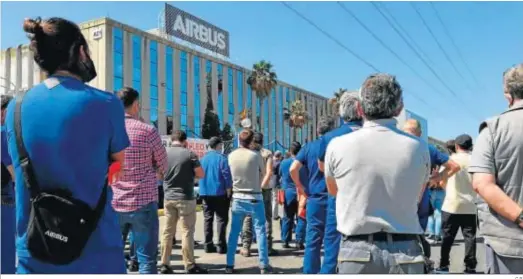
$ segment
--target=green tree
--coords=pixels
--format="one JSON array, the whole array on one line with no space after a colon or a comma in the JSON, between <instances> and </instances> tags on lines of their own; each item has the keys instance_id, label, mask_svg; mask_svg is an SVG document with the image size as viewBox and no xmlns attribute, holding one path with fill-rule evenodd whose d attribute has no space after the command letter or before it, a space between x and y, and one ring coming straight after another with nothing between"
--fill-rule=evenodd
<instances>
[{"instance_id":1,"label":"green tree","mask_svg":"<svg viewBox=\"0 0 523 279\"><path fill-rule=\"evenodd\" d=\"M220 135L222 140L225 141L229 141L233 139L234 135L232 131L232 128L229 123L226 123L221 131Z\"/></svg>"},{"instance_id":2,"label":"green tree","mask_svg":"<svg viewBox=\"0 0 523 279\"><path fill-rule=\"evenodd\" d=\"M263 123L263 109L264 101L270 94L272 89L276 87L277 83L277 75L273 70L273 66L271 63L264 60L261 61L253 65L252 71L247 79L247 84L255 91L260 103L260 110L259 115L261 116L257 118L257 125L256 129L261 130L261 123Z\"/></svg>"},{"instance_id":3,"label":"green tree","mask_svg":"<svg viewBox=\"0 0 523 279\"><path fill-rule=\"evenodd\" d=\"M338 91L335 91L332 98L328 100L328 102L332 107L333 114L336 115L338 114L339 102L340 99L343 94L348 91L347 89L343 88L339 88Z\"/></svg>"},{"instance_id":4,"label":"green tree","mask_svg":"<svg viewBox=\"0 0 523 279\"><path fill-rule=\"evenodd\" d=\"M302 129L304 125L306 125L309 121L309 116L302 101L300 100L295 100L291 105L290 109L284 108L284 118L288 123L289 127L291 127L293 131L293 140L296 140L297 129Z\"/></svg>"},{"instance_id":5,"label":"green tree","mask_svg":"<svg viewBox=\"0 0 523 279\"><path fill-rule=\"evenodd\" d=\"M206 80L207 102L205 111L204 120L201 133L202 138L206 139L210 139L212 137L221 135L219 118L217 114L214 112L214 108L212 98L212 82L211 75L207 73Z\"/></svg>"}]
</instances>

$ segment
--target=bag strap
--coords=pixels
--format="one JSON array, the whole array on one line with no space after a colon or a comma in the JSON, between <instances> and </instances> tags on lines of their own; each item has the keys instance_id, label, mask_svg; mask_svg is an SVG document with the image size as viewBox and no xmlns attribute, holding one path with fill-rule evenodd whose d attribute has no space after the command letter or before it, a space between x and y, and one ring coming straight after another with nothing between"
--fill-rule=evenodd
<instances>
[{"instance_id":1,"label":"bag strap","mask_svg":"<svg viewBox=\"0 0 523 279\"><path fill-rule=\"evenodd\" d=\"M21 113L21 107L23 100L25 96L25 92L22 92L16 99L15 113L14 117L15 125L14 129L15 133L17 149L19 155L20 165L22 169L22 174L24 182L30 193L31 201L40 193L40 189L35 178L35 173L26 149L23 142L22 132Z\"/></svg>"},{"instance_id":2,"label":"bag strap","mask_svg":"<svg viewBox=\"0 0 523 279\"><path fill-rule=\"evenodd\" d=\"M16 99L15 113L14 117L15 125L14 129L15 133L17 148L19 154L20 164L22 171L24 182L30 193L31 200L34 200L41 192L40 188L38 185L33 167L27 151L23 142L22 132L21 113L21 106L26 93L24 92L19 95ZM94 210L95 214L94 216L95 220L94 224L96 224L100 217L105 207L107 199L108 177L107 179L107 175L105 181L102 191L101 195Z\"/></svg>"}]
</instances>

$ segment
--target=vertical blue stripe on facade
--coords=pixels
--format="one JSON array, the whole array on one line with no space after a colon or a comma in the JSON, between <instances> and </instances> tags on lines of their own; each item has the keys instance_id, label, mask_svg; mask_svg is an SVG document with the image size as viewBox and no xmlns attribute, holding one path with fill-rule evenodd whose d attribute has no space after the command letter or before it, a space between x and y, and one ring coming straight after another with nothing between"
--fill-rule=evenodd
<instances>
[{"instance_id":1,"label":"vertical blue stripe on facade","mask_svg":"<svg viewBox=\"0 0 523 279\"><path fill-rule=\"evenodd\" d=\"M181 51L180 54L180 116L181 130L188 132L187 112L187 108L188 102L187 104L188 86L188 81L187 54L185 51Z\"/></svg>"},{"instance_id":2,"label":"vertical blue stripe on facade","mask_svg":"<svg viewBox=\"0 0 523 279\"><path fill-rule=\"evenodd\" d=\"M158 60L157 41L151 41L150 44L150 120L153 125L158 129Z\"/></svg>"},{"instance_id":3,"label":"vertical blue stripe on facade","mask_svg":"<svg viewBox=\"0 0 523 279\"><path fill-rule=\"evenodd\" d=\"M113 91L115 92L119 90L123 87L123 47L123 33L122 29L114 27L113 30Z\"/></svg>"}]
</instances>

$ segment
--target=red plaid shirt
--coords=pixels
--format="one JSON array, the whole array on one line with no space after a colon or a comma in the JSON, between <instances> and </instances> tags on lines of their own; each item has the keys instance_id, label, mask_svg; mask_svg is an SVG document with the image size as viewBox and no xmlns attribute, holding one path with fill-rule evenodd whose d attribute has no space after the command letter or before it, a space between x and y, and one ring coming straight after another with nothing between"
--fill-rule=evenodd
<instances>
[{"instance_id":1,"label":"red plaid shirt","mask_svg":"<svg viewBox=\"0 0 523 279\"><path fill-rule=\"evenodd\" d=\"M164 173L168 170L166 150L162 143L160 135L153 126L145 123L126 115L125 124L131 145L124 151L125 155L124 164L122 169L123 174L117 182L112 185L114 193L112 203L115 210L119 212L129 212L137 210L146 205L152 202L158 201L158 188L157 169Z\"/></svg>"}]
</instances>

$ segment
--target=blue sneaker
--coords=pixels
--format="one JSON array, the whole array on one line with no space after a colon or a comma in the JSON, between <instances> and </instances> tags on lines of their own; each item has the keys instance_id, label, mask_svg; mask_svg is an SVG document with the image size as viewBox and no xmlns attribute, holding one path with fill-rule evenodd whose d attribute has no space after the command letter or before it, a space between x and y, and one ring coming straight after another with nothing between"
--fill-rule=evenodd
<instances>
[{"instance_id":1,"label":"blue sneaker","mask_svg":"<svg viewBox=\"0 0 523 279\"><path fill-rule=\"evenodd\" d=\"M448 266L444 267L441 267L441 266L435 270L434 273L441 274L445 274L449 273L449 268Z\"/></svg>"}]
</instances>

